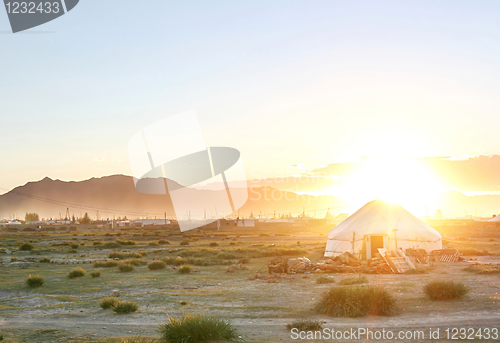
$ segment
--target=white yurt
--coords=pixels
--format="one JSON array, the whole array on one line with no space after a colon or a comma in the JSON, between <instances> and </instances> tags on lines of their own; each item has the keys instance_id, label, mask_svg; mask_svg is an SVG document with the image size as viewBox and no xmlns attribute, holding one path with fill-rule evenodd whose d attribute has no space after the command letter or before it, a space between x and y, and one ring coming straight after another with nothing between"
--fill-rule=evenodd
<instances>
[{"instance_id":1,"label":"white yurt","mask_svg":"<svg viewBox=\"0 0 500 343\"><path fill-rule=\"evenodd\" d=\"M493 218L488 221L490 222L500 222L500 215L498 215Z\"/></svg>"},{"instance_id":2,"label":"white yurt","mask_svg":"<svg viewBox=\"0 0 500 343\"><path fill-rule=\"evenodd\" d=\"M325 257L331 257L339 255L347 251L364 260L373 257L378 252L378 248L384 248L390 250L400 248L404 250L409 248L424 249L428 252L442 248L442 237L437 231L398 205L379 200L375 200L366 204L356 212L336 227L329 233L326 246Z\"/></svg>"}]
</instances>

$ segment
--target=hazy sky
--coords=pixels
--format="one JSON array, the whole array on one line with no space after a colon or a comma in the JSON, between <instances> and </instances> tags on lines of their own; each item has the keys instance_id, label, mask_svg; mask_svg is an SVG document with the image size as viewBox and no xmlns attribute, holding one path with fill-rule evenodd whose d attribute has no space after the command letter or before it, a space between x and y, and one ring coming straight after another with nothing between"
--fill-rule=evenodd
<instances>
[{"instance_id":1,"label":"hazy sky","mask_svg":"<svg viewBox=\"0 0 500 343\"><path fill-rule=\"evenodd\" d=\"M24 33L11 34L6 12L0 9L0 186L6 189L48 176L65 180L78 180L110 174L130 174L127 149L128 140L137 130L166 116L192 109L197 110L207 144L211 146L230 146L241 150L247 172L299 172L330 163L355 161L364 156L464 156L500 153L500 1L159 1L112 1L82 0L78 6L65 16Z\"/></svg>"}]
</instances>

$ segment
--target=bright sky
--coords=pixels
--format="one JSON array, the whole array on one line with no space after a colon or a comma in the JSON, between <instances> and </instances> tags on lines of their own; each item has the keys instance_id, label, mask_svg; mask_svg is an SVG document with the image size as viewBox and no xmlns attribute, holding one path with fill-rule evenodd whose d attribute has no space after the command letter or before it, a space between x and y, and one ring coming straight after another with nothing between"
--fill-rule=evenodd
<instances>
[{"instance_id":1,"label":"bright sky","mask_svg":"<svg viewBox=\"0 0 500 343\"><path fill-rule=\"evenodd\" d=\"M495 1L176 1L151 0L146 2L82 0L76 8L65 16L25 33L11 34L6 12L0 9L0 124L0 187L7 189L47 176L67 180L78 180L110 174L130 174L127 147L129 138L140 128L170 115L193 109L197 111L208 146L231 146L240 150L248 173L254 168L265 171L295 173L329 163L358 160L362 157L419 156L457 156L499 153L500 65L500 1ZM297 163L302 169L288 168Z\"/></svg>"}]
</instances>

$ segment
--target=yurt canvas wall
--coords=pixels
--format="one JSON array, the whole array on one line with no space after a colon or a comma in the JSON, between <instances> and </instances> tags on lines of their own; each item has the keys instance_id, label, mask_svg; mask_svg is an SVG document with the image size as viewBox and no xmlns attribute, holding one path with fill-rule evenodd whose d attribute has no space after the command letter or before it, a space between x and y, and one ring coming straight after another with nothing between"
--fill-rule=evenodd
<instances>
[{"instance_id":1,"label":"yurt canvas wall","mask_svg":"<svg viewBox=\"0 0 500 343\"><path fill-rule=\"evenodd\" d=\"M424 249L428 252L438 249L442 249L442 242L441 235L434 229L398 205L388 203L380 200L376 200L366 204L355 213L335 228L329 233L326 247L325 256L329 257L336 256L347 251L362 259L371 258L381 248L392 250L398 248L406 249L411 248Z\"/></svg>"}]
</instances>

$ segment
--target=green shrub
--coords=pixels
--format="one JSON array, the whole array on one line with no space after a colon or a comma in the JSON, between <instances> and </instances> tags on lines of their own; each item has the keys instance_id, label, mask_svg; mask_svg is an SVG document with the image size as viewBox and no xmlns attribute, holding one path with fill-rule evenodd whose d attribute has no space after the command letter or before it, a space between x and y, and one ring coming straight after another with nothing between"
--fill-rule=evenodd
<instances>
[{"instance_id":1,"label":"green shrub","mask_svg":"<svg viewBox=\"0 0 500 343\"><path fill-rule=\"evenodd\" d=\"M148 268L151 270L157 270L164 269L166 267L166 263L162 261L158 260L154 260L148 264Z\"/></svg>"},{"instance_id":2,"label":"green shrub","mask_svg":"<svg viewBox=\"0 0 500 343\"><path fill-rule=\"evenodd\" d=\"M16 262L18 260L16 256L12 256L11 258L11 262Z\"/></svg>"},{"instance_id":3,"label":"green shrub","mask_svg":"<svg viewBox=\"0 0 500 343\"><path fill-rule=\"evenodd\" d=\"M114 252L109 253L108 256L109 258L116 259L123 259L128 258L135 257L135 254L133 253L129 253L113 251Z\"/></svg>"},{"instance_id":4,"label":"green shrub","mask_svg":"<svg viewBox=\"0 0 500 343\"><path fill-rule=\"evenodd\" d=\"M382 287L370 286L350 286L348 287L333 287L329 290L323 293L320 299L315 306L315 310L319 313L337 317L359 317L369 315L391 315L395 313L396 309L395 299Z\"/></svg>"},{"instance_id":5,"label":"green shrub","mask_svg":"<svg viewBox=\"0 0 500 343\"><path fill-rule=\"evenodd\" d=\"M138 307L139 306L135 303L130 301L121 301L113 307L113 311L116 313L120 314L124 314L131 313L137 311Z\"/></svg>"},{"instance_id":6,"label":"green shrub","mask_svg":"<svg viewBox=\"0 0 500 343\"><path fill-rule=\"evenodd\" d=\"M106 242L103 246L104 249L115 249L120 247L121 245L119 243L115 242Z\"/></svg>"},{"instance_id":7,"label":"green shrub","mask_svg":"<svg viewBox=\"0 0 500 343\"><path fill-rule=\"evenodd\" d=\"M180 257L173 258L169 257L166 257L161 259L161 261L162 261L168 265L172 265L177 266L182 265L186 263L186 261L184 258Z\"/></svg>"},{"instance_id":8,"label":"green shrub","mask_svg":"<svg viewBox=\"0 0 500 343\"><path fill-rule=\"evenodd\" d=\"M26 285L31 288L34 288L42 286L44 282L44 278L42 276L38 275L32 275L30 274L26 280Z\"/></svg>"},{"instance_id":9,"label":"green shrub","mask_svg":"<svg viewBox=\"0 0 500 343\"><path fill-rule=\"evenodd\" d=\"M180 243L181 246L185 246L189 245L189 241L187 240L182 240Z\"/></svg>"},{"instance_id":10,"label":"green shrub","mask_svg":"<svg viewBox=\"0 0 500 343\"><path fill-rule=\"evenodd\" d=\"M41 263L50 263L50 258L46 257L43 258L38 261Z\"/></svg>"},{"instance_id":11,"label":"green shrub","mask_svg":"<svg viewBox=\"0 0 500 343\"><path fill-rule=\"evenodd\" d=\"M0 341L2 341L6 338L5 337L4 335L0 333Z\"/></svg>"},{"instance_id":12,"label":"green shrub","mask_svg":"<svg viewBox=\"0 0 500 343\"><path fill-rule=\"evenodd\" d=\"M239 340L237 333L229 321L221 318L202 315L202 314L189 314L178 319L170 317L167 323L161 325L159 330L161 335L161 340L165 342L174 343L191 343L215 341L235 341Z\"/></svg>"},{"instance_id":13,"label":"green shrub","mask_svg":"<svg viewBox=\"0 0 500 343\"><path fill-rule=\"evenodd\" d=\"M71 248L75 250L78 249L79 245L80 244L74 243L73 242L70 246Z\"/></svg>"},{"instance_id":14,"label":"green shrub","mask_svg":"<svg viewBox=\"0 0 500 343\"><path fill-rule=\"evenodd\" d=\"M70 271L69 275L67 276L70 278L75 278L82 277L86 275L86 271L83 268L79 267Z\"/></svg>"},{"instance_id":15,"label":"green shrub","mask_svg":"<svg viewBox=\"0 0 500 343\"><path fill-rule=\"evenodd\" d=\"M322 321L312 320L298 320L291 323L292 324L287 324L287 329L291 330L295 328L299 330L300 331L314 331L321 330L322 328Z\"/></svg>"},{"instance_id":16,"label":"green shrub","mask_svg":"<svg viewBox=\"0 0 500 343\"><path fill-rule=\"evenodd\" d=\"M164 239L160 239L158 242L158 244L163 245L169 245L170 243L169 241Z\"/></svg>"},{"instance_id":17,"label":"green shrub","mask_svg":"<svg viewBox=\"0 0 500 343\"><path fill-rule=\"evenodd\" d=\"M30 251L34 249L35 248L33 244L26 242L24 243L19 246L19 250L24 251Z\"/></svg>"},{"instance_id":18,"label":"green shrub","mask_svg":"<svg viewBox=\"0 0 500 343\"><path fill-rule=\"evenodd\" d=\"M153 241L154 242L149 242L148 245L151 246L158 246L159 244L158 243Z\"/></svg>"},{"instance_id":19,"label":"green shrub","mask_svg":"<svg viewBox=\"0 0 500 343\"><path fill-rule=\"evenodd\" d=\"M91 272L91 274L92 278L96 278L101 276L101 275L99 270L95 270Z\"/></svg>"},{"instance_id":20,"label":"green shrub","mask_svg":"<svg viewBox=\"0 0 500 343\"><path fill-rule=\"evenodd\" d=\"M321 284L323 284L334 283L335 281L333 277L329 277L329 276L322 275L316 279L316 283Z\"/></svg>"},{"instance_id":21,"label":"green shrub","mask_svg":"<svg viewBox=\"0 0 500 343\"><path fill-rule=\"evenodd\" d=\"M116 242L119 244L123 245L132 246L136 245L136 243L134 241L130 240L124 240L116 239Z\"/></svg>"},{"instance_id":22,"label":"green shrub","mask_svg":"<svg viewBox=\"0 0 500 343\"><path fill-rule=\"evenodd\" d=\"M126 263L134 265L132 266L137 266L146 265L147 263L148 262L144 259L140 258L134 258L130 259L127 259L122 262Z\"/></svg>"},{"instance_id":23,"label":"green shrub","mask_svg":"<svg viewBox=\"0 0 500 343\"><path fill-rule=\"evenodd\" d=\"M103 242L99 241L93 241L93 246L99 246L103 245Z\"/></svg>"},{"instance_id":24,"label":"green shrub","mask_svg":"<svg viewBox=\"0 0 500 343\"><path fill-rule=\"evenodd\" d=\"M339 281L339 285L353 285L369 283L369 280L364 276L360 277L353 277L345 278Z\"/></svg>"},{"instance_id":25,"label":"green shrub","mask_svg":"<svg viewBox=\"0 0 500 343\"><path fill-rule=\"evenodd\" d=\"M130 272L134 270L134 266L132 264L124 262L121 262L118 266L119 271L122 272Z\"/></svg>"},{"instance_id":26,"label":"green shrub","mask_svg":"<svg viewBox=\"0 0 500 343\"><path fill-rule=\"evenodd\" d=\"M445 300L458 299L464 297L470 290L467 286L460 282L456 282L451 280L436 280L428 283L424 286L424 291L427 296L432 300Z\"/></svg>"},{"instance_id":27,"label":"green shrub","mask_svg":"<svg viewBox=\"0 0 500 343\"><path fill-rule=\"evenodd\" d=\"M216 242L212 242L208 245L211 247L216 247L220 245Z\"/></svg>"},{"instance_id":28,"label":"green shrub","mask_svg":"<svg viewBox=\"0 0 500 343\"><path fill-rule=\"evenodd\" d=\"M116 259L114 258L121 259L136 258L140 258L147 255L146 251L140 250L137 253L133 252L120 252L116 251L112 252L108 255L109 258Z\"/></svg>"},{"instance_id":29,"label":"green shrub","mask_svg":"<svg viewBox=\"0 0 500 343\"><path fill-rule=\"evenodd\" d=\"M187 274L192 272L192 267L189 265L183 265L178 268L178 272L182 274Z\"/></svg>"},{"instance_id":30,"label":"green shrub","mask_svg":"<svg viewBox=\"0 0 500 343\"><path fill-rule=\"evenodd\" d=\"M96 268L107 268L116 267L118 264L118 262L113 260L109 260L105 261L98 261L94 262L93 267Z\"/></svg>"},{"instance_id":31,"label":"green shrub","mask_svg":"<svg viewBox=\"0 0 500 343\"><path fill-rule=\"evenodd\" d=\"M107 308L115 307L120 301L120 299L116 297L113 297L107 296L101 300L99 304L100 307L104 309L109 309Z\"/></svg>"}]
</instances>

